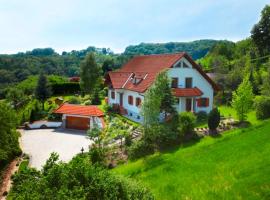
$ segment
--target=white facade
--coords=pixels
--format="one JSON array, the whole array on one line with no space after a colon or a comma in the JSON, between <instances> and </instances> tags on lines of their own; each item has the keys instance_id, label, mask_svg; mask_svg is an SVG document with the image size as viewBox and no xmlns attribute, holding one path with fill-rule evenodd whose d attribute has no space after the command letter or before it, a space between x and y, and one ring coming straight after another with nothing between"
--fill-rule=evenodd
<instances>
[{"instance_id":1,"label":"white facade","mask_svg":"<svg viewBox=\"0 0 270 200\"><path fill-rule=\"evenodd\" d=\"M212 110L213 104L214 91L213 88L209 82L195 69L192 66L185 58L182 58L179 62L174 65L174 67L169 69L168 72L168 77L173 78L178 78L178 88L185 88L185 78L192 78L192 87L196 87L200 89L203 93L202 96L198 97L194 97L192 98L193 104L192 102L193 109L191 109L195 112L197 112L204 111L208 113ZM204 98L204 97L209 99L209 106L205 107L198 107L195 99L198 98ZM181 112L185 111L186 103L186 99L188 98L182 97L181 97L179 101L179 105L175 108L179 111L177 112ZM188 67L183 67L184 62Z\"/></svg>"},{"instance_id":2,"label":"white facade","mask_svg":"<svg viewBox=\"0 0 270 200\"><path fill-rule=\"evenodd\" d=\"M178 61L172 68L168 69L167 73L169 78L178 78L178 88L185 88L185 78L192 78L192 88L196 87L201 90L203 94L197 97L179 97L179 103L175 107L178 112L182 112L186 111L186 99L190 99L191 103L191 112L197 112L204 111L208 113L212 110L214 91L212 85L196 70L198 69L193 68L191 64L188 60L183 57L183 58ZM140 98L143 103L144 94L124 89L109 89L108 98L108 103L111 105L116 104L120 105L120 99L122 94L122 106L127 112L129 117L137 121L142 121L142 118L140 114L140 107L136 106L136 98ZM209 105L205 107L198 107L198 102L195 100L199 98L209 98ZM128 101L128 96L133 96L133 105L130 105ZM115 97L113 100L111 92L115 91Z\"/></svg>"}]
</instances>

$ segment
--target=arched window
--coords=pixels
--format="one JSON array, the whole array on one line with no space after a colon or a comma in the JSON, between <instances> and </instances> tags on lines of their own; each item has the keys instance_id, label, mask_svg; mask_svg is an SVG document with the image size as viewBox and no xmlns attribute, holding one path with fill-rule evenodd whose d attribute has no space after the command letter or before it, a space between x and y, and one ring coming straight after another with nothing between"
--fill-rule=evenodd
<instances>
[{"instance_id":1,"label":"arched window","mask_svg":"<svg viewBox=\"0 0 270 200\"><path fill-rule=\"evenodd\" d=\"M133 105L133 96L129 95L128 98L128 103L131 105Z\"/></svg>"},{"instance_id":2,"label":"arched window","mask_svg":"<svg viewBox=\"0 0 270 200\"><path fill-rule=\"evenodd\" d=\"M141 104L141 98L137 97L136 100L136 105L138 108Z\"/></svg>"}]
</instances>

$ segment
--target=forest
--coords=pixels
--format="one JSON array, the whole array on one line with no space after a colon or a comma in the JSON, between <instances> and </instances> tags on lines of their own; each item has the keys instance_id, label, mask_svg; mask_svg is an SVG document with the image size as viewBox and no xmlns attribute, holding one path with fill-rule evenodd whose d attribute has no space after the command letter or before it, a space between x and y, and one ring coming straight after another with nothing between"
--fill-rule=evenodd
<instances>
[{"instance_id":1,"label":"forest","mask_svg":"<svg viewBox=\"0 0 270 200\"><path fill-rule=\"evenodd\" d=\"M213 46L221 42L226 44L231 42L212 40L200 40L192 42L173 42L158 44L142 43L138 45L134 45L128 46L122 54L116 54L108 48L98 48L91 46L83 50L74 50L70 52L62 52L60 55L51 48L38 48L22 53L22 52L10 55L0 55L0 97L3 97L3 94L9 85L11 86L26 79L30 76L37 75L42 71L49 75L56 75L68 77L78 76L79 74L80 63L88 53L94 52L96 61L100 67L101 66L103 73L119 68L130 58L135 55L171 53L186 51L195 59L202 58Z\"/></svg>"}]
</instances>

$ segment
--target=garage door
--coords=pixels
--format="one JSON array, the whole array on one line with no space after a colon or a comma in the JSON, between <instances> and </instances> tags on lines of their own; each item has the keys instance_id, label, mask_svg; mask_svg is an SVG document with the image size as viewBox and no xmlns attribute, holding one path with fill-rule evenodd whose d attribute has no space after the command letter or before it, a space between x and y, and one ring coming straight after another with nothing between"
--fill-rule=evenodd
<instances>
[{"instance_id":1,"label":"garage door","mask_svg":"<svg viewBox=\"0 0 270 200\"><path fill-rule=\"evenodd\" d=\"M71 116L67 116L66 119L66 128L72 129L87 130L90 128L90 120L89 118L75 117Z\"/></svg>"}]
</instances>

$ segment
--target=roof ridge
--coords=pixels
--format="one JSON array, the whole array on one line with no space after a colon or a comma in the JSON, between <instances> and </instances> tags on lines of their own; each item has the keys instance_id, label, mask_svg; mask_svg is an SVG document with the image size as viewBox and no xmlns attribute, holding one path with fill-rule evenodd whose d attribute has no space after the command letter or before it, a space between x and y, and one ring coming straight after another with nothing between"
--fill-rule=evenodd
<instances>
[{"instance_id":1,"label":"roof ridge","mask_svg":"<svg viewBox=\"0 0 270 200\"><path fill-rule=\"evenodd\" d=\"M152 57L159 56L163 56L178 55L183 55L187 53L185 52L179 52L175 53L165 53L161 54L163 53L155 54L141 55L135 55L134 58L137 57L147 57L154 56Z\"/></svg>"}]
</instances>

